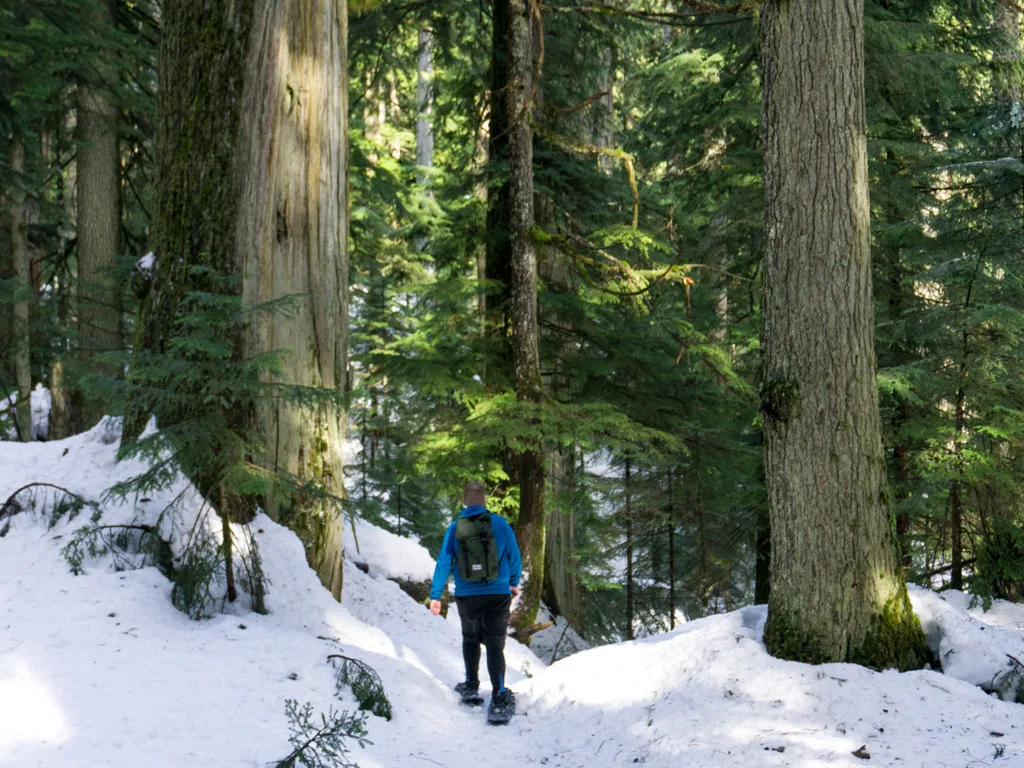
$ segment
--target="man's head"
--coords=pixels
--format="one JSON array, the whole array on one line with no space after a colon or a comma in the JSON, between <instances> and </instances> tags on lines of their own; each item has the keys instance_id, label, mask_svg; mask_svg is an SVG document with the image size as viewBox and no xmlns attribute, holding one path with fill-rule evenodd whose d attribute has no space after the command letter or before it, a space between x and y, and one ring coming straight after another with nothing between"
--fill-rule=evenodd
<instances>
[{"instance_id":1,"label":"man's head","mask_svg":"<svg viewBox=\"0 0 1024 768\"><path fill-rule=\"evenodd\" d=\"M486 487L480 481L472 480L464 486L462 501L463 507L478 506L486 506Z\"/></svg>"}]
</instances>

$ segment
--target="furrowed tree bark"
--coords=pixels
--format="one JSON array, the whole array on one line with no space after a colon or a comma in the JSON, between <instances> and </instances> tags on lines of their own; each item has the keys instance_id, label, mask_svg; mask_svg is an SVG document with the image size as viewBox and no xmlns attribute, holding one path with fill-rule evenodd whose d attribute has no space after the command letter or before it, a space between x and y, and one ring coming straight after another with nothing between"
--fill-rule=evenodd
<instances>
[{"instance_id":1,"label":"furrowed tree bark","mask_svg":"<svg viewBox=\"0 0 1024 768\"><path fill-rule=\"evenodd\" d=\"M771 511L772 581L764 643L774 656L815 663L852 661L878 668L922 666L925 658L924 636L911 608L897 559L883 463L874 351L863 71L863 0L821 0L815 3L769 0L762 7L763 106L764 112L765 261L762 346L765 355L760 405L764 416L766 481Z\"/></svg>"},{"instance_id":2,"label":"furrowed tree bark","mask_svg":"<svg viewBox=\"0 0 1024 768\"><path fill-rule=\"evenodd\" d=\"M511 118L508 128L509 181L508 186L508 212L511 258L511 308L512 342L516 393L518 401L540 404L545 401L540 369L537 294L537 257L533 234L534 222L532 133L529 104L532 82L532 29L530 0L510 0L507 35L508 47L508 72L507 103ZM520 504L516 533L524 568L529 574L529 580L513 622L519 632L523 633L535 623L543 585L545 537L545 479L543 447L539 443L511 459L517 464Z\"/></svg>"},{"instance_id":3,"label":"furrowed tree bark","mask_svg":"<svg viewBox=\"0 0 1024 768\"><path fill-rule=\"evenodd\" d=\"M26 442L31 440L31 392L32 388L31 371L30 304L33 289L31 275L31 255L28 242L25 194L21 187L8 193L11 200L10 212L12 269L16 294L12 316L12 342L14 353L15 379L18 387L16 408L17 432L19 439ZM14 135L9 142L8 159L11 170L15 175L22 176L25 172L25 148L20 136Z\"/></svg>"},{"instance_id":4,"label":"furrowed tree bark","mask_svg":"<svg viewBox=\"0 0 1024 768\"><path fill-rule=\"evenodd\" d=\"M158 260L136 340L136 349L161 349L166 342L177 303L188 286L186 266L203 264L240 278L240 295L247 306L295 294L301 298L290 313L260 313L237 342L240 356L250 357L270 350L285 350L286 383L331 389L344 389L348 334L347 307L347 9L345 0L216 0L165 3L160 53L162 80L158 106L158 175L154 235ZM254 413L238 415L259 435L262 449L253 459L266 468L308 482L339 499L343 495L342 458L344 415L336 406L319 407L312 413L282 402L260 402ZM298 533L321 582L340 600L342 583L341 506L318 495L292 494L290 498L252 500ZM125 437L137 434L148 414L133 412ZM244 510L231 509L231 519L244 522Z\"/></svg>"},{"instance_id":5,"label":"furrowed tree bark","mask_svg":"<svg viewBox=\"0 0 1024 768\"><path fill-rule=\"evenodd\" d=\"M76 219L78 274L77 286L78 356L82 364L82 373L101 373L110 376L118 375L117 366L97 366L91 360L97 355L123 348L121 300L114 273L116 259L121 250L120 178L117 112L110 95L102 85L84 81L79 84L77 98L77 206ZM103 404L76 387L71 392L71 428L75 433L91 429L103 415ZM113 26L112 1L95 3L94 21L99 28ZM99 70L105 78L112 79L118 76L100 63Z\"/></svg>"}]
</instances>

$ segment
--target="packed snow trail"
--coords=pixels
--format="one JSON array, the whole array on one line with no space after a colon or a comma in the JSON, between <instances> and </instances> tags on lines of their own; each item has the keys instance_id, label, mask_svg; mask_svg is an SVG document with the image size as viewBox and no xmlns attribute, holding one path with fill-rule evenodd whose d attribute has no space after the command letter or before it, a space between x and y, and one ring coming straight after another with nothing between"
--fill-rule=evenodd
<instances>
[{"instance_id":1,"label":"packed snow trail","mask_svg":"<svg viewBox=\"0 0 1024 768\"><path fill-rule=\"evenodd\" d=\"M528 649L508 641L508 678L517 695L519 713L506 728L487 727L484 708L463 708L451 687L463 677L457 610L443 621L409 598L387 575L420 576L431 561L419 545L365 525L360 528L361 558L371 565L368 575L346 562L343 605L333 601L307 566L295 535L262 516L253 525L271 584L266 617L243 610L196 623L171 607L169 582L154 568L116 573L100 560L75 577L59 553L78 521L48 530L40 517L26 513L11 518L11 530L0 541L0 766L63 768L178 768L188 766L263 768L289 753L285 699L312 702L318 711L356 706L347 691L339 702L327 654L340 653L362 659L378 671L393 705L393 721L368 717L369 746L350 755L363 768L493 767L608 768L633 764L658 767L879 766L955 767L1024 765L1024 709L988 696L975 686L934 672L876 673L851 665L810 666L771 659L760 642L765 610L751 608L686 624L668 635L585 651L546 668ZM95 500L113 482L139 471L130 463L115 464L116 433L108 424L83 435L57 443L0 444L0 501L30 481L52 482ZM980 615L955 598L930 608L937 627L962 623L964 634L988 632ZM997 605L1000 644L1024 642L1020 606ZM184 485L146 501L154 511L163 507ZM129 520L131 510L110 507L104 520ZM948 648L970 658L969 648Z\"/></svg>"}]
</instances>

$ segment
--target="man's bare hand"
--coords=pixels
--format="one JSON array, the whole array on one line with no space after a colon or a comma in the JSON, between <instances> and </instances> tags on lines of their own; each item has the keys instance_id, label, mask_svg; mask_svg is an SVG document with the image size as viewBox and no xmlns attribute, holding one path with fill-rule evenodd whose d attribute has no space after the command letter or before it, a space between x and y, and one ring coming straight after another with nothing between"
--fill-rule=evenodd
<instances>
[{"instance_id":1,"label":"man's bare hand","mask_svg":"<svg viewBox=\"0 0 1024 768\"><path fill-rule=\"evenodd\" d=\"M521 594L521 590L519 586L510 586L510 592L514 598L518 598Z\"/></svg>"},{"instance_id":2,"label":"man's bare hand","mask_svg":"<svg viewBox=\"0 0 1024 768\"><path fill-rule=\"evenodd\" d=\"M430 611L432 615L437 616L441 613L441 601L437 600L430 600Z\"/></svg>"}]
</instances>

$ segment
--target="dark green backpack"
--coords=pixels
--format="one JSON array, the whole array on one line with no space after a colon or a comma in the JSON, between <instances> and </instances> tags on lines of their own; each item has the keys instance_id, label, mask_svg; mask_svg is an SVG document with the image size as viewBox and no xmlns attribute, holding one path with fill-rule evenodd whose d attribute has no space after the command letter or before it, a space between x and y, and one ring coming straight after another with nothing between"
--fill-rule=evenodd
<instances>
[{"instance_id":1,"label":"dark green backpack","mask_svg":"<svg viewBox=\"0 0 1024 768\"><path fill-rule=\"evenodd\" d=\"M489 512L471 518L459 517L456 522L456 555L459 577L465 581L476 582L496 580L498 573L498 555Z\"/></svg>"}]
</instances>

